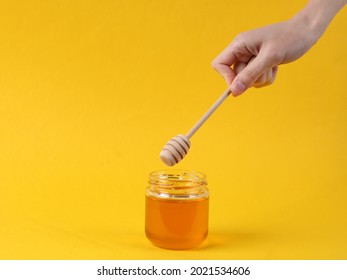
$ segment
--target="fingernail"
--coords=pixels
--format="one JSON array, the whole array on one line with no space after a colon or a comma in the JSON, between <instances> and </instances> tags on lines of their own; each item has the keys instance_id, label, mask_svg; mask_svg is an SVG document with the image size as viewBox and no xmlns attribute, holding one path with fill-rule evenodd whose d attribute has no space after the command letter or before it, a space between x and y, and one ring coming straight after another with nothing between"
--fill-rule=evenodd
<instances>
[{"instance_id":1,"label":"fingernail","mask_svg":"<svg viewBox=\"0 0 347 280\"><path fill-rule=\"evenodd\" d=\"M232 94L236 96L241 94L246 90L246 86L240 81L236 81L236 82L232 84L230 89L231 89Z\"/></svg>"}]
</instances>

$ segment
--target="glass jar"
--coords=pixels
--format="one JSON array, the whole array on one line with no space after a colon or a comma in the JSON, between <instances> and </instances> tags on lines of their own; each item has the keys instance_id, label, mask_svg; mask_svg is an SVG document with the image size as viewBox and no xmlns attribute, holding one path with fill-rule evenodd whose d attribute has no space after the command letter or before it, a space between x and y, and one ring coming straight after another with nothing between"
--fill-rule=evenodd
<instances>
[{"instance_id":1,"label":"glass jar","mask_svg":"<svg viewBox=\"0 0 347 280\"><path fill-rule=\"evenodd\" d=\"M169 249L188 249L196 247L202 243L206 238L208 233L208 222L209 192L207 188L206 176L200 172L181 170L164 170L154 172L149 175L149 185L146 190L146 202L145 229L147 238L156 246Z\"/></svg>"}]
</instances>

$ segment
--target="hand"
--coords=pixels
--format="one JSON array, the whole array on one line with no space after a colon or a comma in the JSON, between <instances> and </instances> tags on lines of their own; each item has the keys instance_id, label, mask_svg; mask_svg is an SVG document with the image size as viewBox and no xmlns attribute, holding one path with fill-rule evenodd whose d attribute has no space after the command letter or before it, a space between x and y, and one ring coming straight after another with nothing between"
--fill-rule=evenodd
<instances>
[{"instance_id":1,"label":"hand","mask_svg":"<svg viewBox=\"0 0 347 280\"><path fill-rule=\"evenodd\" d=\"M343 6L347 0L312 0L307 6L290 20L267 26L239 34L230 44L212 63L213 68L223 76L227 83L233 95L237 96L241 94L250 87L261 87L269 85L273 83L276 77L279 64L289 63L297 59L310 49L323 33L334 16Z\"/></svg>"},{"instance_id":2,"label":"hand","mask_svg":"<svg viewBox=\"0 0 347 280\"><path fill-rule=\"evenodd\" d=\"M278 65L290 62L295 60L304 54L315 42L313 36L308 36L309 33L297 22L293 20L287 21L242 33L237 36L231 43L212 63L213 68L223 76L231 90L234 96L241 95L248 87L262 87L273 83L276 77Z\"/></svg>"}]
</instances>

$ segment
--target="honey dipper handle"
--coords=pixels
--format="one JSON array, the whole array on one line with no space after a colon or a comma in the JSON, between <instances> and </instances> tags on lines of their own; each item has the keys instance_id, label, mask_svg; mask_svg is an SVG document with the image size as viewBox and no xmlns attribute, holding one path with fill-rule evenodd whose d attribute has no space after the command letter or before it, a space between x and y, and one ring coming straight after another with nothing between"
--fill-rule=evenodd
<instances>
[{"instance_id":1,"label":"honey dipper handle","mask_svg":"<svg viewBox=\"0 0 347 280\"><path fill-rule=\"evenodd\" d=\"M230 89L227 89L219 98L211 107L201 118L190 130L186 135L186 136L189 140L195 133L205 122L214 112L223 102L230 94L231 93Z\"/></svg>"}]
</instances>

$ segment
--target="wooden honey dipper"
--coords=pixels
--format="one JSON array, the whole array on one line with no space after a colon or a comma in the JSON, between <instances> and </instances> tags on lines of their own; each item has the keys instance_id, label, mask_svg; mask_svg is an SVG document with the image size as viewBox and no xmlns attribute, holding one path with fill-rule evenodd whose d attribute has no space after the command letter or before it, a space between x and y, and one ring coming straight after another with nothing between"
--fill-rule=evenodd
<instances>
[{"instance_id":1,"label":"wooden honey dipper","mask_svg":"<svg viewBox=\"0 0 347 280\"><path fill-rule=\"evenodd\" d=\"M160 154L160 158L166 165L171 166L175 165L183 159L186 155L191 145L190 140L189 140L196 132L206 121L231 93L230 89L227 89L211 107L201 118L190 130L185 136L181 134L174 137L165 144Z\"/></svg>"}]
</instances>

